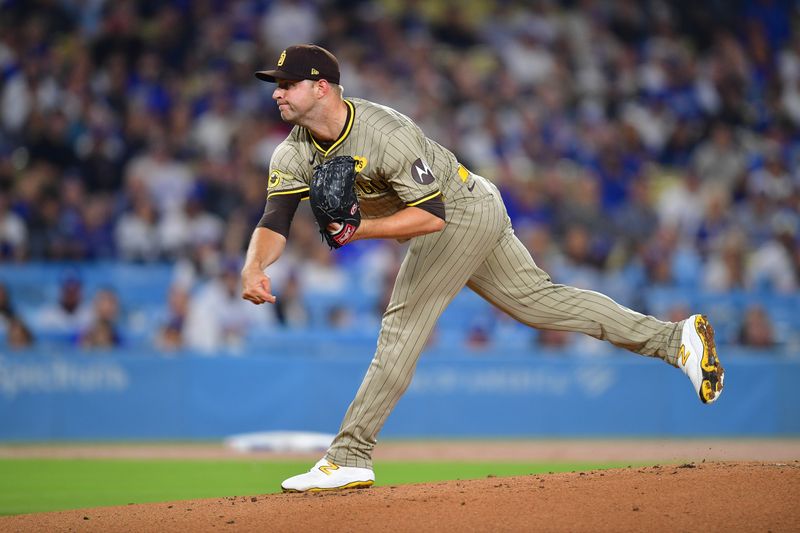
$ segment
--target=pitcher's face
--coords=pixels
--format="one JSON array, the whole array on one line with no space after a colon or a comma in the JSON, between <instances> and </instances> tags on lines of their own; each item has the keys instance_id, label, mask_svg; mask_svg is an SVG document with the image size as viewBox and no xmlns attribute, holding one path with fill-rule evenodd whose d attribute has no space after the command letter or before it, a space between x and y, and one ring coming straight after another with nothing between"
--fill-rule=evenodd
<instances>
[{"instance_id":1,"label":"pitcher's face","mask_svg":"<svg viewBox=\"0 0 800 533\"><path fill-rule=\"evenodd\" d=\"M299 81L285 80L278 80L277 86L273 92L272 97L276 102L278 106L282 120L292 124L296 124L300 122L316 104L317 99L314 91L316 82L312 80L303 80Z\"/></svg>"}]
</instances>

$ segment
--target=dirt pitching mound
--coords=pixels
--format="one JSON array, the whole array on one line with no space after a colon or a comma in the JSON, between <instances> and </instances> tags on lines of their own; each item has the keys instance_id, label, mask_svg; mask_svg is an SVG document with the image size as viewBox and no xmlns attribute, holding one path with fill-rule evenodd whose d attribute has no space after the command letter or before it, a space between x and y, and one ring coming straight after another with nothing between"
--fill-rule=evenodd
<instances>
[{"instance_id":1,"label":"dirt pitching mound","mask_svg":"<svg viewBox=\"0 0 800 533\"><path fill-rule=\"evenodd\" d=\"M256 495L214 499L145 504L15 516L0 518L0 531L160 531L433 531L642 531L799 531L800 523L800 461L788 463L762 462L730 462L692 463L635 468L457 481L310 494Z\"/></svg>"}]
</instances>

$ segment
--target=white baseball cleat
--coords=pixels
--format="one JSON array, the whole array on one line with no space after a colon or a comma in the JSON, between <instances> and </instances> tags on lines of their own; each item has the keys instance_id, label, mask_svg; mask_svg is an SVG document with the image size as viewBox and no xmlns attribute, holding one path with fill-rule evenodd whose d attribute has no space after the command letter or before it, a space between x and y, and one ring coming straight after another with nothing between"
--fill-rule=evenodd
<instances>
[{"instance_id":1,"label":"white baseball cleat","mask_svg":"<svg viewBox=\"0 0 800 533\"><path fill-rule=\"evenodd\" d=\"M677 363L679 367L689 378L698 396L703 403L711 403L717 400L721 394L723 388L724 370L717 355L714 337L714 330L705 316L700 314L689 317L684 323Z\"/></svg>"},{"instance_id":2,"label":"white baseball cleat","mask_svg":"<svg viewBox=\"0 0 800 533\"><path fill-rule=\"evenodd\" d=\"M315 464L309 472L291 477L282 482L281 486L284 492L310 492L354 488L366 488L374 484L374 470L364 468L339 466L323 458Z\"/></svg>"}]
</instances>

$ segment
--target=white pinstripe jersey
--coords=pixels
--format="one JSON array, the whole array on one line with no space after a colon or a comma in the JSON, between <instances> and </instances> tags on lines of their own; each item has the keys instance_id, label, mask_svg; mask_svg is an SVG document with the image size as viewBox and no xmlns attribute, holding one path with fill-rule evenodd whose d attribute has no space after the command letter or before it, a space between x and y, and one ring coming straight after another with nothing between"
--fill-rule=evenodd
<instances>
[{"instance_id":1,"label":"white pinstripe jersey","mask_svg":"<svg viewBox=\"0 0 800 533\"><path fill-rule=\"evenodd\" d=\"M267 197L288 194L299 194L306 200L314 167L326 159L339 155L351 155L358 160L356 185L362 216L368 218L388 216L408 206L414 206L443 194L446 212L449 204L465 197L471 197L471 174L459 163L451 152L425 136L421 129L408 117L390 108L363 99L349 98L345 100L349 108L348 121L341 136L327 149L321 147L304 127L295 126L287 137L276 149L271 158Z\"/></svg>"}]
</instances>

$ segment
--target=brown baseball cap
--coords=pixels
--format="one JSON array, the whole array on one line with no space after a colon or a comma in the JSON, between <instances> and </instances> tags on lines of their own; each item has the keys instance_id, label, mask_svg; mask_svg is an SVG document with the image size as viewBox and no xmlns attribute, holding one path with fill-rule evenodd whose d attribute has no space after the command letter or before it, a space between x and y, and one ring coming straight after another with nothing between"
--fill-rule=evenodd
<instances>
[{"instance_id":1,"label":"brown baseball cap","mask_svg":"<svg viewBox=\"0 0 800 533\"><path fill-rule=\"evenodd\" d=\"M338 84L340 79L339 65L335 55L320 46L309 44L291 46L282 51L277 61L275 70L256 71L255 76L261 80L274 83L278 80L293 80L297 81L306 79L313 80L325 79L332 83Z\"/></svg>"}]
</instances>

